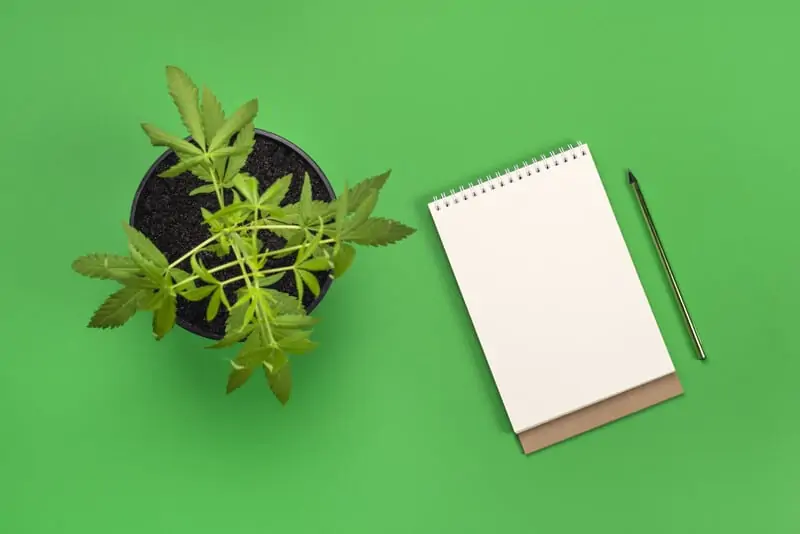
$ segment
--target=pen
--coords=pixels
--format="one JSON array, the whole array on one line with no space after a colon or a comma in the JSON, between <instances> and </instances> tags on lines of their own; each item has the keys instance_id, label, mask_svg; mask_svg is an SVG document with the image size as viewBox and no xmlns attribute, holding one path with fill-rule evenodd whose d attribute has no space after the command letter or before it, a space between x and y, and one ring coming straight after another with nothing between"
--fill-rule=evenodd
<instances>
[{"instance_id":1,"label":"pen","mask_svg":"<svg viewBox=\"0 0 800 534\"><path fill-rule=\"evenodd\" d=\"M642 193L637 179L632 172L628 169L628 177L629 183L632 187L651 235L654 244L666 273L676 299L678 303L685 322L700 360L706 360L706 356L695 327L684 300L665 252L659 236Z\"/></svg>"}]
</instances>

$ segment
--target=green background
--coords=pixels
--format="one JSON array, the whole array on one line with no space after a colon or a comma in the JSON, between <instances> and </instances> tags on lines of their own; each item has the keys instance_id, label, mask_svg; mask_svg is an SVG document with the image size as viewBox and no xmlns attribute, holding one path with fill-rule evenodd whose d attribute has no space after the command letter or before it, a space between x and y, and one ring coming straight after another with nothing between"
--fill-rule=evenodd
<instances>
[{"instance_id":1,"label":"green background","mask_svg":"<svg viewBox=\"0 0 800 534\"><path fill-rule=\"evenodd\" d=\"M135 2L5 0L0 8L0 129L3 346L0 370L0 531L9 533L278 532L746 532L795 533L800 529L797 329L800 253L796 244L800 163L795 154L799 118L796 23L800 9L787 3L649 2L407 1ZM229 112L252 96L261 99L257 125L300 144L325 170L335 187L393 168L377 212L419 228L415 237L391 248L359 251L356 264L319 306L318 352L295 360L295 390L284 410L256 380L234 395L224 395L228 353L204 351L205 342L177 329L160 343L152 340L146 315L114 332L89 331L84 324L114 285L83 279L69 270L72 258L88 252L125 252L120 222L126 219L134 189L159 150L150 147L138 123L146 121L183 133L165 88L164 68L174 63L214 89ZM589 143L687 393L683 397L535 455L523 456L507 422L425 206L434 194L578 139ZM696 361L623 173L628 166L637 172L709 355L707 363ZM514 275L498 264L497 277Z\"/></svg>"}]
</instances>

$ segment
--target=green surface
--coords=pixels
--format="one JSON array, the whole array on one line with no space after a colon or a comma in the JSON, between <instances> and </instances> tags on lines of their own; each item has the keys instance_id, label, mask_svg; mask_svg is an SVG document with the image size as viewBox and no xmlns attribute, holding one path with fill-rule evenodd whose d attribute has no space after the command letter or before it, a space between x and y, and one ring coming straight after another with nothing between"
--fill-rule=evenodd
<instances>
[{"instance_id":1,"label":"green surface","mask_svg":"<svg viewBox=\"0 0 800 534\"><path fill-rule=\"evenodd\" d=\"M266 2L27 2L6 0L0 8L2 212L3 355L0 359L0 533L403 532L744 532L795 533L800 530L797 324L800 256L796 244L800 164L794 152L799 120L796 23L800 8L786 3L739 8L727 2L599 3L507 1L447 3L350 1ZM155 343L144 315L117 332L89 331L84 324L112 286L73 275L68 265L79 253L125 251L122 229L134 189L159 150L150 147L138 124L146 119L178 133L181 125L165 91L164 65L176 64L216 91L229 110L253 96L263 105L257 126L282 134L309 151L337 186L390 168L394 171L377 210L420 229L412 239L392 248L361 251L351 272L334 286L318 310L320 350L295 362L295 396L284 410L257 380L226 398L226 355L202 350L204 342L180 330ZM509 428L424 204L436 193L575 139L589 142L687 392L684 397L538 454L523 457ZM622 171L630 165L639 177L708 352L709 362L696 362Z\"/></svg>"}]
</instances>

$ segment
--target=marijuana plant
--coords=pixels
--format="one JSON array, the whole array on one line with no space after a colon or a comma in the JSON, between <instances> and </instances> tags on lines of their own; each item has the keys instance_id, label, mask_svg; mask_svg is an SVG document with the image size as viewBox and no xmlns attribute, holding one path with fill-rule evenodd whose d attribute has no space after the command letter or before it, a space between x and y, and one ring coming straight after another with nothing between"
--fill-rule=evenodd
<instances>
[{"instance_id":1,"label":"marijuana plant","mask_svg":"<svg viewBox=\"0 0 800 534\"><path fill-rule=\"evenodd\" d=\"M204 86L201 93L187 74L177 67L167 67L167 86L189 135L189 141L169 134L151 124L141 125L153 146L167 147L178 155L178 163L159 175L167 180L189 172L201 182L190 194L214 194L220 209L201 212L209 236L177 258L167 258L143 233L124 223L129 255L91 254L77 258L72 265L75 272L91 278L117 281L121 286L102 303L88 323L91 328L110 329L120 327L139 311L152 312L152 332L156 340L162 339L175 325L178 298L207 302L206 319L211 321L223 306L227 312L224 337L211 348L239 346L227 382L227 393L237 390L261 367L273 394L284 404L289 400L292 381L289 355L308 353L318 345L310 339L315 319L307 315L301 301L306 290L318 295L321 287L314 272L328 272L335 279L347 272L357 252L353 245L381 246L392 244L411 235L415 230L393 220L372 216L380 191L389 177L389 172L365 180L348 189L346 184L339 198L330 202L313 200L308 174L304 176L299 202L288 204L284 201L293 176L284 176L262 191L256 178L242 171L255 142L254 121L258 111L258 100L250 100L228 117L214 94ZM298 296L282 292L272 287L287 275L295 278ZM214 268L206 268L199 254L211 252L230 261ZM259 236L266 232L279 236L282 248L269 250ZM268 259L294 256L291 266L267 268ZM232 303L226 295L225 285L244 281ZM219 271L236 268L240 274L221 281ZM177 268L188 260L192 272Z\"/></svg>"}]
</instances>

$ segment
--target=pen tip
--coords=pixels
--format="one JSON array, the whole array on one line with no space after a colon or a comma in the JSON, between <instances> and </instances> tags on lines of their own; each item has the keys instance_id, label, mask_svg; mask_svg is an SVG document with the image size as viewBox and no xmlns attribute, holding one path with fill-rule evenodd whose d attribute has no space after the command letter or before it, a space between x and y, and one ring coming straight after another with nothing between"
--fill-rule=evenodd
<instances>
[{"instance_id":1,"label":"pen tip","mask_svg":"<svg viewBox=\"0 0 800 534\"><path fill-rule=\"evenodd\" d=\"M628 170L628 181L630 185L636 184L637 180L632 171Z\"/></svg>"}]
</instances>

